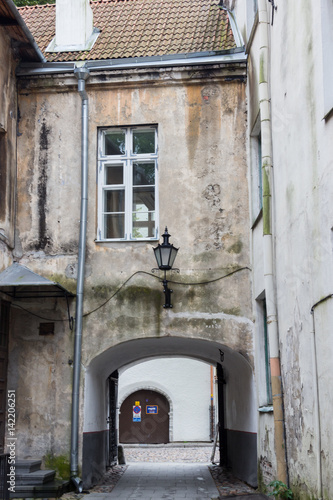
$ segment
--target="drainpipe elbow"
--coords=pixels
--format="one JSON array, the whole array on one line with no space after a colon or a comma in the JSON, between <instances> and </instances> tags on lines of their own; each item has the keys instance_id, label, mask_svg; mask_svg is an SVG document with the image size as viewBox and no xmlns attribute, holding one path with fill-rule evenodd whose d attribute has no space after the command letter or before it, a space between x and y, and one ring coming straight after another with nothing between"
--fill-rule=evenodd
<instances>
[{"instance_id":1,"label":"drainpipe elbow","mask_svg":"<svg viewBox=\"0 0 333 500\"><path fill-rule=\"evenodd\" d=\"M83 489L83 485L82 480L78 477L71 476L71 482L72 482L75 488L78 493L82 493Z\"/></svg>"},{"instance_id":2,"label":"drainpipe elbow","mask_svg":"<svg viewBox=\"0 0 333 500\"><path fill-rule=\"evenodd\" d=\"M87 100L88 98L85 88L85 84L86 80L89 78L90 73L88 68L84 67L76 67L74 70L74 74L76 77L78 81L78 91L80 95L82 100Z\"/></svg>"}]
</instances>

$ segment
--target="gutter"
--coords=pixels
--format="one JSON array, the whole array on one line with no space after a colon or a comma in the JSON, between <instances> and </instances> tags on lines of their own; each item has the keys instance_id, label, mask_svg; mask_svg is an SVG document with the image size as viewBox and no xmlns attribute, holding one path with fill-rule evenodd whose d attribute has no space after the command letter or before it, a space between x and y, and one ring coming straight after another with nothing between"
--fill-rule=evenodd
<instances>
[{"instance_id":1,"label":"gutter","mask_svg":"<svg viewBox=\"0 0 333 500\"><path fill-rule=\"evenodd\" d=\"M16 21L24 33L32 47L33 47L37 55L41 62L45 63L47 61L46 60L43 54L39 48L27 26L20 15L15 5L12 0L4 0L8 8L14 17Z\"/></svg>"},{"instance_id":2,"label":"gutter","mask_svg":"<svg viewBox=\"0 0 333 500\"><path fill-rule=\"evenodd\" d=\"M190 65L227 64L225 65L247 63L247 56L245 53L245 47L238 47L238 48L217 52L211 51L199 53L176 54L159 56L155 56L136 58L108 59L106 60L84 61L84 67L88 68L90 72L103 70L152 68L158 67L186 66ZM33 63L23 63L19 65L16 71L16 76L28 76L53 74L73 72L75 68L81 61L76 62L55 62Z\"/></svg>"},{"instance_id":3,"label":"gutter","mask_svg":"<svg viewBox=\"0 0 333 500\"><path fill-rule=\"evenodd\" d=\"M269 81L269 43L268 28L269 22L266 4L266 0L259 0L258 10L259 14L259 35L260 43L259 56L260 60L259 83L260 118L261 124L262 148L263 207L263 241L264 263L264 277L267 313L267 326L269 341L271 377L273 403L275 452L277 464L277 479L288 485L288 479L286 451L283 394L279 346L279 335L277 317L277 306L275 290L274 259L273 224L273 164L271 115Z\"/></svg>"},{"instance_id":4,"label":"gutter","mask_svg":"<svg viewBox=\"0 0 333 500\"><path fill-rule=\"evenodd\" d=\"M79 244L78 259L77 294L76 303L76 314L75 325L73 379L72 398L71 442L71 455L70 459L71 479L78 491L82 493L82 482L78 476L78 447L79 425L79 406L80 386L81 364L82 338L83 306L84 281L85 273L86 238L87 220L88 186L88 98L85 86L85 82L89 76L89 70L83 66L79 68L75 68L74 73L78 81L78 91L81 97L82 105L82 114L81 121L82 125L81 140L81 203Z\"/></svg>"}]
</instances>

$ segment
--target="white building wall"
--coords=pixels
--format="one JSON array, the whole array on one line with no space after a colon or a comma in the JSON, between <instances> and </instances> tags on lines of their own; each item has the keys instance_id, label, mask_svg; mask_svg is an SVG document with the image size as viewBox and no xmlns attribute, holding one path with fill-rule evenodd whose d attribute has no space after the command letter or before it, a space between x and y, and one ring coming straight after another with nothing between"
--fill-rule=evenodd
<instances>
[{"instance_id":1,"label":"white building wall","mask_svg":"<svg viewBox=\"0 0 333 500\"><path fill-rule=\"evenodd\" d=\"M172 402L173 412L171 416L172 426L170 440L175 441L210 441L210 417L209 413L210 403L210 364L186 358L161 358L143 362L119 372L119 392L118 396L119 407L126 397L137 390L145 388L153 389L165 393Z\"/></svg>"},{"instance_id":2,"label":"white building wall","mask_svg":"<svg viewBox=\"0 0 333 500\"><path fill-rule=\"evenodd\" d=\"M333 451L333 433L330 421L333 401L332 380L333 341L331 333L333 325L333 285L332 233L333 209L332 203L333 185L333 120L332 39L333 5L331 0L313 2L296 0L291 2L275 2L274 20L272 25L272 2L266 2L269 25L269 76L272 125L273 167L273 224L275 273L280 355L283 387L286 440L286 457L290 484L296 499L315 498L333 499L333 483L331 466ZM234 8L239 27L248 46L248 158L251 171L256 168L251 150L252 137L259 111L258 88L260 79L259 32L256 24L251 36L248 20L253 0L228 2ZM256 337L256 372L259 407L263 398L264 373L261 368L263 351L260 347L260 322L256 301L264 290L262 251L262 219L252 214L252 221L256 221L252 229L253 290ZM258 457L264 482L277 478L274 454L274 424L271 413L259 413ZM252 182L252 201L257 196ZM313 316L310 310L316 304Z\"/></svg>"}]
</instances>

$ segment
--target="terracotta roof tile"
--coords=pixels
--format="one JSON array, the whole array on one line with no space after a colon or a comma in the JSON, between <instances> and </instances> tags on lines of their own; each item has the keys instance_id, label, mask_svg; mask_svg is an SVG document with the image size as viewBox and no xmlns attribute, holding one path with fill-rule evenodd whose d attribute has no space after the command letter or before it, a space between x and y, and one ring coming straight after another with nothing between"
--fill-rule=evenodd
<instances>
[{"instance_id":1,"label":"terracotta roof tile","mask_svg":"<svg viewBox=\"0 0 333 500\"><path fill-rule=\"evenodd\" d=\"M96 0L91 2L94 18L94 27L98 28L101 32L94 46L90 51L53 53L45 53L46 48L55 35L55 5L41 5L19 8L20 13L43 53L48 61L94 60L162 55L227 50L237 47L235 42L227 12L219 7L219 0Z\"/></svg>"}]
</instances>

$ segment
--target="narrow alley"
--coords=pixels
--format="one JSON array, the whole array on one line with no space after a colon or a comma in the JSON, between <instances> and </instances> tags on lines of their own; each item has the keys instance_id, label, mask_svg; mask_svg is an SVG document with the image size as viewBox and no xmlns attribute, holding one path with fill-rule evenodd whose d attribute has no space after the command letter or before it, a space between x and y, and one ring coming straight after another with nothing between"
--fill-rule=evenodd
<instances>
[{"instance_id":1,"label":"narrow alley","mask_svg":"<svg viewBox=\"0 0 333 500\"><path fill-rule=\"evenodd\" d=\"M155 499L175 500L183 498L192 500L230 498L236 498L256 500L267 498L265 496L257 494L255 490L240 480L234 477L230 472L211 463L212 446L205 443L194 444L183 444L153 445L124 445L124 452L126 465L117 465L109 469L100 483L89 491L89 497L86 493L80 494L69 493L63 496L63 500L79 500L87 495L90 500L126 499L139 498L146 500Z\"/></svg>"}]
</instances>

